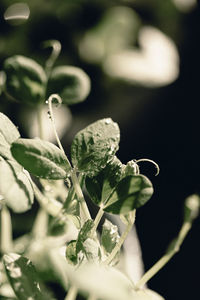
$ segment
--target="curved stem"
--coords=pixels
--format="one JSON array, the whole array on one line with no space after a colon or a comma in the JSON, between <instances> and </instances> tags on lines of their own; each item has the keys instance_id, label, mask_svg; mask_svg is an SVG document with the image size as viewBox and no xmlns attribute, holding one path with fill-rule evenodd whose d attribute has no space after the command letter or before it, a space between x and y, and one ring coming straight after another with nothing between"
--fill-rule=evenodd
<instances>
[{"instance_id":1,"label":"curved stem","mask_svg":"<svg viewBox=\"0 0 200 300\"><path fill-rule=\"evenodd\" d=\"M59 41L55 40L48 40L43 43L44 47L52 47L52 51L50 57L47 59L45 67L46 75L47 73L47 78L49 77L53 66L60 53L61 49L61 43Z\"/></svg>"},{"instance_id":2,"label":"curved stem","mask_svg":"<svg viewBox=\"0 0 200 300\"><path fill-rule=\"evenodd\" d=\"M78 292L77 288L73 285L72 285L69 290L64 300L75 300Z\"/></svg>"},{"instance_id":3,"label":"curved stem","mask_svg":"<svg viewBox=\"0 0 200 300\"><path fill-rule=\"evenodd\" d=\"M114 258L118 252L121 248L128 234L132 228L133 225L135 221L135 214L136 210L134 210L134 215L131 222L129 222L125 230L121 236L118 242L114 248L109 256L103 263L104 264L108 265Z\"/></svg>"},{"instance_id":4,"label":"curved stem","mask_svg":"<svg viewBox=\"0 0 200 300\"><path fill-rule=\"evenodd\" d=\"M172 248L159 260L158 261L154 266L149 269L137 283L135 287L137 289L139 289L143 287L158 271L164 267L167 263L179 250L181 245L187 234L191 228L192 224L191 222L185 222L182 227L177 238L173 244Z\"/></svg>"}]
</instances>

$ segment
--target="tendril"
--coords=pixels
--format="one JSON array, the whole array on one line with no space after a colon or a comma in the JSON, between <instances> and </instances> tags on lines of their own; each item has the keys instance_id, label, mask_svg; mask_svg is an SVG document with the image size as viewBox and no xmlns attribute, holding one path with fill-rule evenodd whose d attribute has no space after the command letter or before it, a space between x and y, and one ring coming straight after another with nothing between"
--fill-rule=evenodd
<instances>
[{"instance_id":1,"label":"tendril","mask_svg":"<svg viewBox=\"0 0 200 300\"><path fill-rule=\"evenodd\" d=\"M52 123L53 130L56 138L57 143L61 151L64 153L64 150L61 143L59 138L57 132L55 124L55 120L54 118L52 104L56 99L56 103L57 107L62 103L62 101L61 97L57 94L52 94L52 96L51 94L46 102L46 104L48 104L49 109L48 113L51 121Z\"/></svg>"},{"instance_id":2,"label":"tendril","mask_svg":"<svg viewBox=\"0 0 200 300\"><path fill-rule=\"evenodd\" d=\"M43 43L43 47L46 48L51 47L52 49L52 51L49 58L47 59L45 67L46 73L48 77L49 77L51 70L53 66L61 51L61 43L57 40L48 40Z\"/></svg>"},{"instance_id":3,"label":"tendril","mask_svg":"<svg viewBox=\"0 0 200 300\"><path fill-rule=\"evenodd\" d=\"M155 176L156 176L160 173L160 169L158 164L154 161L150 159L143 158L141 159L135 160L135 162L136 164L140 162L146 162L144 161L152 163L156 168L156 172ZM139 170L139 167L138 168Z\"/></svg>"}]
</instances>

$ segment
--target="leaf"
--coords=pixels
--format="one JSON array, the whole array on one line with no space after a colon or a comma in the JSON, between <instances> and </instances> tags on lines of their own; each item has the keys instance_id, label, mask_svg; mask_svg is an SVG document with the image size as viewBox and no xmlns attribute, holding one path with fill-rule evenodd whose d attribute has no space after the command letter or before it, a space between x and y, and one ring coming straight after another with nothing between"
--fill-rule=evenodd
<instances>
[{"instance_id":1,"label":"leaf","mask_svg":"<svg viewBox=\"0 0 200 300\"><path fill-rule=\"evenodd\" d=\"M9 160L5 160L0 156L0 174L3 174L0 177L0 194L4 199L6 203L14 212L19 213L24 212L31 208L34 198L33 190L31 182L29 176L28 172L25 172L21 166L17 162Z\"/></svg>"},{"instance_id":2,"label":"leaf","mask_svg":"<svg viewBox=\"0 0 200 300\"><path fill-rule=\"evenodd\" d=\"M131 175L133 176L128 176L122 179L118 184L112 194L104 205L104 210L111 213L116 214L127 214L128 212L138 208L142 206L149 200L153 193L153 188L151 183L149 179L146 177L142 175Z\"/></svg>"},{"instance_id":3,"label":"leaf","mask_svg":"<svg viewBox=\"0 0 200 300\"><path fill-rule=\"evenodd\" d=\"M21 138L12 144L11 149L12 154L15 159L26 169L31 173L36 176L47 179L62 179L66 178L71 168L67 158L59 148L53 144L42 140L37 138L38 139L23 139Z\"/></svg>"},{"instance_id":4,"label":"leaf","mask_svg":"<svg viewBox=\"0 0 200 300\"><path fill-rule=\"evenodd\" d=\"M46 75L42 67L32 59L19 55L15 55L5 60L4 65L4 70L6 74L6 92L13 98L21 102L28 104L34 105L38 104L43 101L45 97Z\"/></svg>"},{"instance_id":5,"label":"leaf","mask_svg":"<svg viewBox=\"0 0 200 300\"><path fill-rule=\"evenodd\" d=\"M68 263L74 265L78 264L77 263L77 257L76 246L76 242L77 241L73 240L69 243L68 244L66 250L66 258Z\"/></svg>"},{"instance_id":6,"label":"leaf","mask_svg":"<svg viewBox=\"0 0 200 300\"><path fill-rule=\"evenodd\" d=\"M110 160L111 161L117 151L120 138L120 134L118 125L109 118L103 119L91 124L84 129L77 133L72 143L71 148L71 156L73 165L90 177L97 175L107 164Z\"/></svg>"},{"instance_id":7,"label":"leaf","mask_svg":"<svg viewBox=\"0 0 200 300\"><path fill-rule=\"evenodd\" d=\"M90 178L91 177L86 177L85 184L87 190L93 202L98 205L105 202L108 198L117 184L119 182L123 175L124 166L116 156L114 156L113 160L108 163L105 168L101 171L100 171L98 175Z\"/></svg>"},{"instance_id":8,"label":"leaf","mask_svg":"<svg viewBox=\"0 0 200 300\"><path fill-rule=\"evenodd\" d=\"M36 271L35 268L30 260L24 257L14 253L10 253L3 256L3 260L8 278L13 289L17 297L21 300L33 299L34 300L49 300L49 295L48 297L44 294L43 294L41 290L38 276Z\"/></svg>"},{"instance_id":9,"label":"leaf","mask_svg":"<svg viewBox=\"0 0 200 300\"><path fill-rule=\"evenodd\" d=\"M54 93L59 94L62 99L63 103L65 103L69 105L75 104L83 101L88 95L90 91L90 80L88 76L84 71L79 68L71 66L60 66L55 68L54 68L49 79L48 84L47 94L49 96Z\"/></svg>"},{"instance_id":10,"label":"leaf","mask_svg":"<svg viewBox=\"0 0 200 300\"><path fill-rule=\"evenodd\" d=\"M112 224L111 222L106 219L103 225L102 230L101 239L101 243L106 253L110 254L119 240L120 237L118 233L118 228L117 226Z\"/></svg>"},{"instance_id":11,"label":"leaf","mask_svg":"<svg viewBox=\"0 0 200 300\"><path fill-rule=\"evenodd\" d=\"M12 143L20 137L20 135L18 129L16 127L10 120L7 116L0 112L0 133L4 138L8 144L10 144Z\"/></svg>"},{"instance_id":12,"label":"leaf","mask_svg":"<svg viewBox=\"0 0 200 300\"><path fill-rule=\"evenodd\" d=\"M91 233L94 226L94 221L90 219L86 221L80 231L78 236L77 241L76 249L77 253L82 250L83 250L83 243L89 238L90 238Z\"/></svg>"},{"instance_id":13,"label":"leaf","mask_svg":"<svg viewBox=\"0 0 200 300\"><path fill-rule=\"evenodd\" d=\"M90 294L99 299L110 300L165 300L156 293L147 289L143 290L135 291L132 283L125 275L115 268L107 266L103 266L95 264L87 263L89 264L84 264L75 270L71 268L67 268L68 276L72 284L74 284L83 295Z\"/></svg>"}]
</instances>

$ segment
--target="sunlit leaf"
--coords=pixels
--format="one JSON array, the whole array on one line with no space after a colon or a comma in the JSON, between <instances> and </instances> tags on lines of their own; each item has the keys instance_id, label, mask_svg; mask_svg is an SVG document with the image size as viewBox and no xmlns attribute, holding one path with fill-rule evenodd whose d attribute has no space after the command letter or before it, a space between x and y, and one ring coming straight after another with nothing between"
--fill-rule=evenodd
<instances>
[{"instance_id":1,"label":"sunlit leaf","mask_svg":"<svg viewBox=\"0 0 200 300\"><path fill-rule=\"evenodd\" d=\"M14 253L10 253L12 254L8 254L4 255L3 259L7 275L11 285L17 297L21 300L26 300L30 299L39 300L45 300L50 299L48 295L48 297L44 294L43 294L41 290L38 276L36 271L31 261L24 257Z\"/></svg>"},{"instance_id":2,"label":"sunlit leaf","mask_svg":"<svg viewBox=\"0 0 200 300\"><path fill-rule=\"evenodd\" d=\"M62 179L66 178L70 170L70 166L68 162L67 158L60 149L53 144L39 139L19 139L12 144L11 151L14 158L26 169L32 174L41 178L52 179Z\"/></svg>"},{"instance_id":3,"label":"sunlit leaf","mask_svg":"<svg viewBox=\"0 0 200 300\"><path fill-rule=\"evenodd\" d=\"M32 59L19 55L15 55L5 60L4 65L4 70L6 74L6 91L12 98L16 100L28 104L35 105L45 100L45 94L46 76L44 71L42 67Z\"/></svg>"},{"instance_id":4,"label":"sunlit leaf","mask_svg":"<svg viewBox=\"0 0 200 300\"><path fill-rule=\"evenodd\" d=\"M134 175L132 176L128 176L124 178L119 182L111 196L109 197L108 201L104 205L104 210L111 213L116 214L126 214L130 211L134 209L136 209L144 205L151 197L153 193L153 188L151 183L149 179L146 177L142 175Z\"/></svg>"},{"instance_id":5,"label":"sunlit leaf","mask_svg":"<svg viewBox=\"0 0 200 300\"><path fill-rule=\"evenodd\" d=\"M0 156L0 194L4 199L6 203L14 212L19 213L26 211L31 208L32 203L34 198L32 185L28 173L24 171L22 167L16 162L13 160L5 160Z\"/></svg>"},{"instance_id":6,"label":"sunlit leaf","mask_svg":"<svg viewBox=\"0 0 200 300\"><path fill-rule=\"evenodd\" d=\"M48 86L48 95L55 94L53 93L59 94L59 95L62 99L63 103L65 103L69 105L75 104L83 101L88 95L90 91L90 80L88 76L84 71L79 68L71 66L61 66L54 68L49 79Z\"/></svg>"},{"instance_id":7,"label":"sunlit leaf","mask_svg":"<svg viewBox=\"0 0 200 300\"><path fill-rule=\"evenodd\" d=\"M111 161L115 154L118 149L120 134L118 125L109 118L103 119L91 124L84 129L77 133L72 143L71 150L71 156L73 165L86 174L91 177L97 175L99 171L103 169L109 161Z\"/></svg>"},{"instance_id":8,"label":"sunlit leaf","mask_svg":"<svg viewBox=\"0 0 200 300\"><path fill-rule=\"evenodd\" d=\"M97 204L98 205L100 205L100 203L105 203L108 198L117 184L119 182L123 175L124 166L117 157L114 157L112 161L110 161L102 171L100 171L98 175L93 177L86 177L85 183L86 187L87 190L93 202Z\"/></svg>"},{"instance_id":9,"label":"sunlit leaf","mask_svg":"<svg viewBox=\"0 0 200 300\"><path fill-rule=\"evenodd\" d=\"M103 247L107 253L111 253L113 249L118 241L120 237L118 233L118 228L117 226L112 224L111 222L106 219L103 225L102 230L101 239L101 243Z\"/></svg>"}]
</instances>

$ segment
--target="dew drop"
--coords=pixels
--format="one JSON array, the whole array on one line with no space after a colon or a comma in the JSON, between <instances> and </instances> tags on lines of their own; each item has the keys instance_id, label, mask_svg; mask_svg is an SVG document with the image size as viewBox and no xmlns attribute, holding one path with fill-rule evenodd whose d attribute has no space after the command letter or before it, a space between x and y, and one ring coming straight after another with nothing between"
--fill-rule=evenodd
<instances>
[{"instance_id":1,"label":"dew drop","mask_svg":"<svg viewBox=\"0 0 200 300\"><path fill-rule=\"evenodd\" d=\"M111 119L109 118L105 120L105 124L107 125L111 124Z\"/></svg>"}]
</instances>

